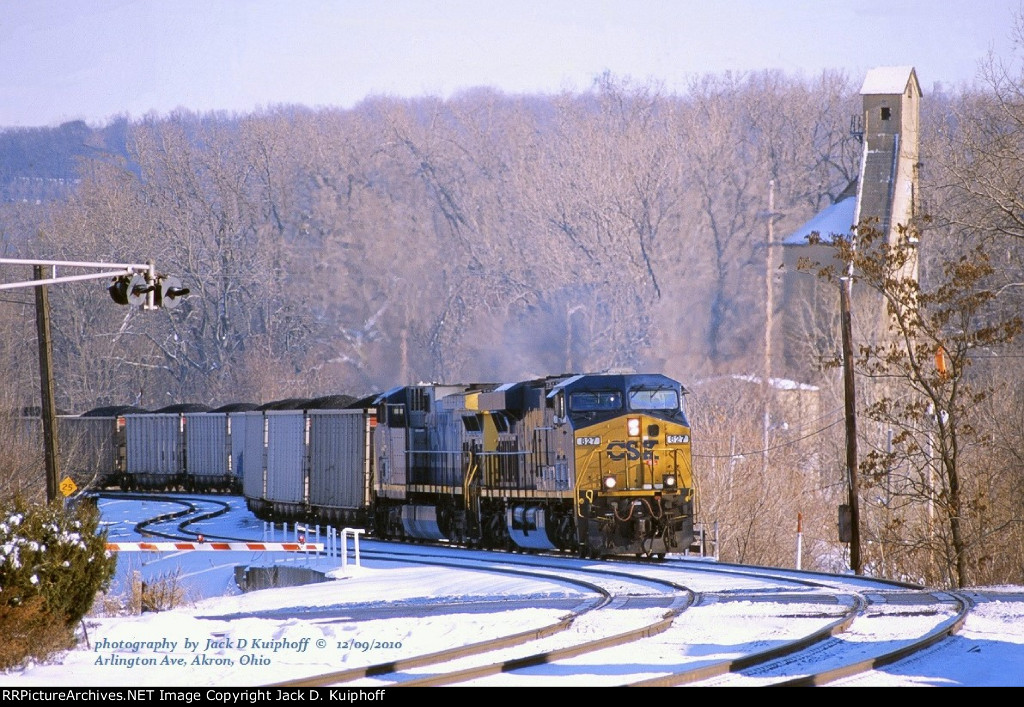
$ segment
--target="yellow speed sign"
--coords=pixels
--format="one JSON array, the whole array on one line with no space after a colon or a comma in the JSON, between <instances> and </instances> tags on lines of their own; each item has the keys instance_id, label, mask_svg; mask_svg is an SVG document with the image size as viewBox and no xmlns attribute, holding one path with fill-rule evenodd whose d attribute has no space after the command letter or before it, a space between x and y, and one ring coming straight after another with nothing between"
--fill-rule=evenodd
<instances>
[{"instance_id":1,"label":"yellow speed sign","mask_svg":"<svg viewBox=\"0 0 1024 707\"><path fill-rule=\"evenodd\" d=\"M78 491L78 487L70 477L65 477L58 487L65 497L67 497Z\"/></svg>"}]
</instances>

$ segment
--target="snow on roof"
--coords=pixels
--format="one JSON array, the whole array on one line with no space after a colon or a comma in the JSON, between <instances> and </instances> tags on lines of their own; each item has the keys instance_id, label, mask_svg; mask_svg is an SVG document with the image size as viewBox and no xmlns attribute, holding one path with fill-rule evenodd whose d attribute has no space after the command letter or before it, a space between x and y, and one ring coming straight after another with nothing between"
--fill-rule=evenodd
<instances>
[{"instance_id":1,"label":"snow on roof","mask_svg":"<svg viewBox=\"0 0 1024 707\"><path fill-rule=\"evenodd\" d=\"M860 95L885 94L902 94L912 77L916 78L914 66L891 66L889 67L879 67L869 70L860 91Z\"/></svg>"},{"instance_id":2,"label":"snow on roof","mask_svg":"<svg viewBox=\"0 0 1024 707\"><path fill-rule=\"evenodd\" d=\"M811 233L817 232L824 241L830 241L834 235L848 235L855 224L854 214L857 200L855 196L847 196L823 210L782 241L783 245L800 245L807 244Z\"/></svg>"},{"instance_id":3,"label":"snow on roof","mask_svg":"<svg viewBox=\"0 0 1024 707\"><path fill-rule=\"evenodd\" d=\"M768 378L769 386L778 390L796 390L815 391L820 390L818 386L788 379L776 378ZM730 378L741 381L760 385L764 379L756 375L731 375Z\"/></svg>"},{"instance_id":4,"label":"snow on roof","mask_svg":"<svg viewBox=\"0 0 1024 707\"><path fill-rule=\"evenodd\" d=\"M554 386L547 396L547 398L554 398L558 392L566 386L579 380L584 376L582 375L574 375Z\"/></svg>"},{"instance_id":5,"label":"snow on roof","mask_svg":"<svg viewBox=\"0 0 1024 707\"><path fill-rule=\"evenodd\" d=\"M755 374L724 374L726 375L715 376L698 380L692 385L697 386L715 384L723 380L730 381L736 381L761 385L764 378ZM770 387L779 390L788 390L819 391L818 386L789 379L771 377L768 379Z\"/></svg>"}]
</instances>

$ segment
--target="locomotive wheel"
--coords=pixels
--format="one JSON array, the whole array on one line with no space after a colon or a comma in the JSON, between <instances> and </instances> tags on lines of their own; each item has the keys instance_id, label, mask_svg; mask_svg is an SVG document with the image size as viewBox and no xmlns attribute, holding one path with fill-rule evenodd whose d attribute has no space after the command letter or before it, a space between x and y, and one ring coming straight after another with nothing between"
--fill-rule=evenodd
<instances>
[{"instance_id":1,"label":"locomotive wheel","mask_svg":"<svg viewBox=\"0 0 1024 707\"><path fill-rule=\"evenodd\" d=\"M579 557L582 559L600 559L601 553L597 548L590 547L588 543L584 542L579 547Z\"/></svg>"}]
</instances>

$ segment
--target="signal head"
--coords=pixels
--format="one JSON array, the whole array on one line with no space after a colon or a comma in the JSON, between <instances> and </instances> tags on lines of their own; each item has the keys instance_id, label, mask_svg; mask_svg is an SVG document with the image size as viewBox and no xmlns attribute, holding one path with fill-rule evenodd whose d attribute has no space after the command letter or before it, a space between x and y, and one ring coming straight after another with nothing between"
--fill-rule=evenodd
<instances>
[{"instance_id":1,"label":"signal head","mask_svg":"<svg viewBox=\"0 0 1024 707\"><path fill-rule=\"evenodd\" d=\"M108 287L108 291L111 297L118 305L141 306L146 303L147 295L153 288L143 275L137 273L132 275L127 274L116 277Z\"/></svg>"},{"instance_id":2,"label":"signal head","mask_svg":"<svg viewBox=\"0 0 1024 707\"><path fill-rule=\"evenodd\" d=\"M155 307L174 308L190 293L190 289L183 286L179 278L171 276L158 276L155 292Z\"/></svg>"}]
</instances>

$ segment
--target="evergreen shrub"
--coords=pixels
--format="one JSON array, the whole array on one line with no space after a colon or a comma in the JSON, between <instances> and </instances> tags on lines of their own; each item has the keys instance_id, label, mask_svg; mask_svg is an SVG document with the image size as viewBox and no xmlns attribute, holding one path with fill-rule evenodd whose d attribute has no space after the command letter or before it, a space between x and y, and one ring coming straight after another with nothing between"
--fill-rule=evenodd
<instances>
[{"instance_id":1,"label":"evergreen shrub","mask_svg":"<svg viewBox=\"0 0 1024 707\"><path fill-rule=\"evenodd\" d=\"M107 589L114 575L117 559L106 550L106 531L99 531L99 511L93 506L85 504L66 509L60 504L29 504L20 499L0 503L0 637L0 669L5 670L23 663L29 658L40 660L74 645L76 626L90 609L98 593Z\"/></svg>"}]
</instances>

